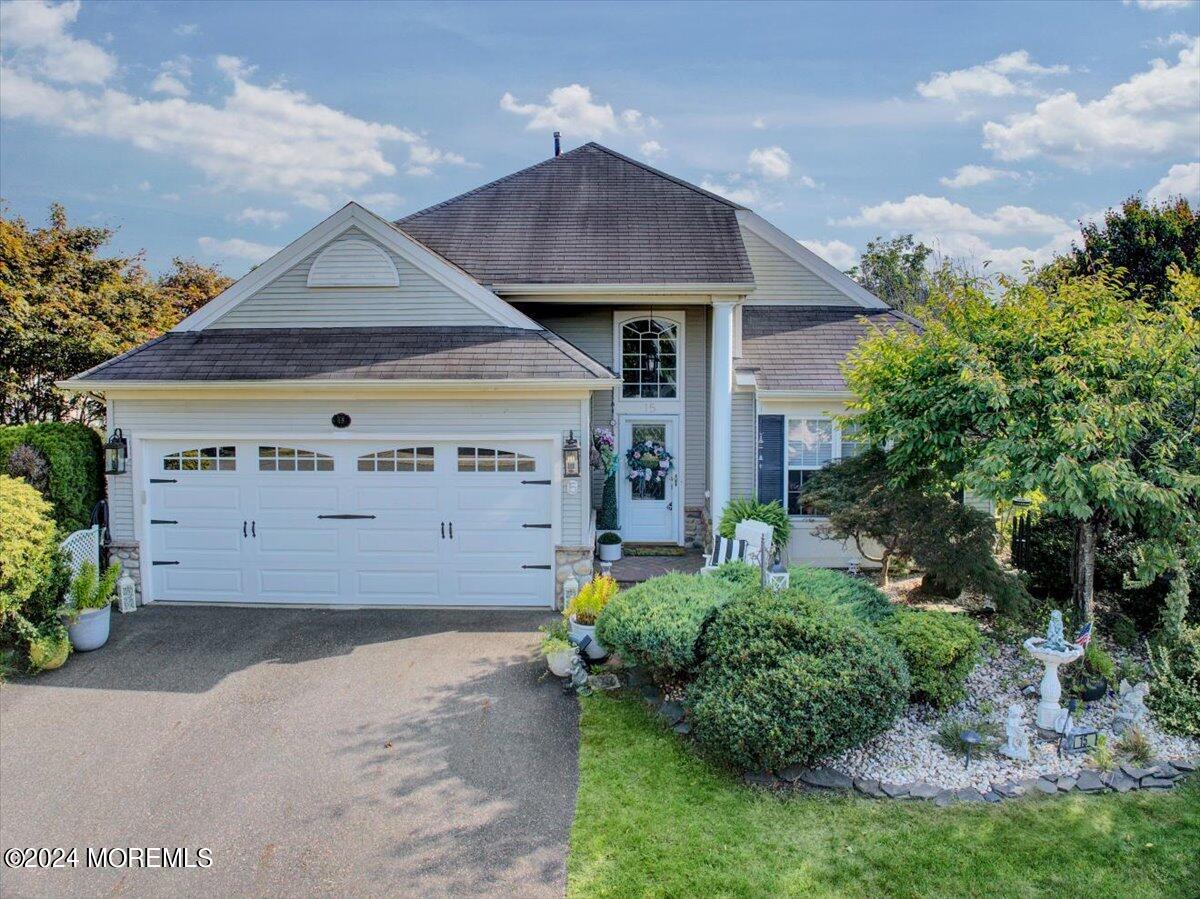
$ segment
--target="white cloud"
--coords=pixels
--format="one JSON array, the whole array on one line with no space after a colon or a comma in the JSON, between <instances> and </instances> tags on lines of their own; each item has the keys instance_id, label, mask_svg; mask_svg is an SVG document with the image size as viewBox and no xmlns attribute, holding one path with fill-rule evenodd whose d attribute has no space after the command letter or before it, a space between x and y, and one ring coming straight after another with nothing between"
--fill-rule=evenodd
<instances>
[{"instance_id":1,"label":"white cloud","mask_svg":"<svg viewBox=\"0 0 1200 899\"><path fill-rule=\"evenodd\" d=\"M736 186L732 184L722 184L705 177L700 186L705 190L723 197L735 203L746 206L755 205L761 198L761 194L755 185L748 185Z\"/></svg>"},{"instance_id":2,"label":"white cloud","mask_svg":"<svg viewBox=\"0 0 1200 899\"><path fill-rule=\"evenodd\" d=\"M275 84L264 87L247 80L253 69L235 57L218 57L217 65L230 81L230 90L218 106L179 98L147 99L113 89L98 92L58 88L6 64L0 72L0 116L32 120L70 133L107 138L180 159L203 172L220 189L253 190L285 196L320 210L366 186L374 178L394 175L397 167L385 156L385 146L396 143L407 148L409 169L423 174L438 165L467 163L461 155L432 147L421 134L399 126L365 120L315 101L304 93Z\"/></svg>"},{"instance_id":3,"label":"white cloud","mask_svg":"<svg viewBox=\"0 0 1200 899\"><path fill-rule=\"evenodd\" d=\"M1167 174L1149 190L1147 195L1149 199L1161 202L1173 197L1184 197L1194 203L1200 203L1200 162L1172 165Z\"/></svg>"},{"instance_id":4,"label":"white cloud","mask_svg":"<svg viewBox=\"0 0 1200 899\"><path fill-rule=\"evenodd\" d=\"M362 204L377 214L382 215L396 214L401 211L406 201L405 197L393 192L378 192L363 195L359 200Z\"/></svg>"},{"instance_id":5,"label":"white cloud","mask_svg":"<svg viewBox=\"0 0 1200 899\"><path fill-rule=\"evenodd\" d=\"M176 35L186 37L195 35L199 33L199 26L195 23L185 23L177 26L172 30Z\"/></svg>"},{"instance_id":6,"label":"white cloud","mask_svg":"<svg viewBox=\"0 0 1200 899\"><path fill-rule=\"evenodd\" d=\"M759 130L765 130L767 126L765 119L761 116L754 118L751 124L754 129Z\"/></svg>"},{"instance_id":7,"label":"white cloud","mask_svg":"<svg viewBox=\"0 0 1200 899\"><path fill-rule=\"evenodd\" d=\"M1063 65L1043 66L1033 62L1027 50L1019 50L996 57L989 62L959 70L935 72L928 81L917 84L917 92L925 98L955 102L974 96L1001 97L1016 95L1036 95L1040 93L1029 78L1069 73L1069 67ZM1015 78L1011 76L1028 76L1024 78Z\"/></svg>"},{"instance_id":8,"label":"white cloud","mask_svg":"<svg viewBox=\"0 0 1200 899\"><path fill-rule=\"evenodd\" d=\"M1021 177L1019 173L1007 170L971 164L958 167L953 176L940 178L940 183L945 186L953 188L967 188L994 181L1002 178L1015 180Z\"/></svg>"},{"instance_id":9,"label":"white cloud","mask_svg":"<svg viewBox=\"0 0 1200 899\"><path fill-rule=\"evenodd\" d=\"M610 104L597 103L588 87L576 83L552 89L549 93L544 104L522 103L510 92L505 92L500 101L500 109L528 118L527 130L559 130L568 138L579 137L597 139L607 134L628 133L641 134L648 127L658 127L658 120L635 109L627 109L617 115Z\"/></svg>"},{"instance_id":10,"label":"white cloud","mask_svg":"<svg viewBox=\"0 0 1200 899\"><path fill-rule=\"evenodd\" d=\"M258 225L267 225L275 229L288 220L289 216L287 212L253 207L248 207L231 217L233 221Z\"/></svg>"},{"instance_id":11,"label":"white cloud","mask_svg":"<svg viewBox=\"0 0 1200 899\"><path fill-rule=\"evenodd\" d=\"M839 270L846 270L857 264L859 260L858 253L854 247L840 240L835 239L825 242L814 240L803 240L799 242Z\"/></svg>"},{"instance_id":12,"label":"white cloud","mask_svg":"<svg viewBox=\"0 0 1200 899\"><path fill-rule=\"evenodd\" d=\"M1039 102L1033 111L1012 116L1005 124L990 121L984 125L984 146L1002 160L1021 160L1042 154L1067 165L1082 167L1093 161L1120 162L1151 154L1183 151L1194 152L1200 127L1200 38L1192 38L1173 65L1159 58L1152 62L1150 68L1111 88L1103 98L1082 104L1074 92L1064 92Z\"/></svg>"},{"instance_id":13,"label":"white cloud","mask_svg":"<svg viewBox=\"0 0 1200 899\"><path fill-rule=\"evenodd\" d=\"M1186 8L1192 4L1192 0L1123 0L1125 6L1134 5L1143 10L1155 11L1164 10L1174 11Z\"/></svg>"},{"instance_id":14,"label":"white cloud","mask_svg":"<svg viewBox=\"0 0 1200 899\"><path fill-rule=\"evenodd\" d=\"M763 148L756 148L751 151L748 157L748 166L758 175L771 179L785 179L791 174L792 160L787 151L778 146Z\"/></svg>"},{"instance_id":15,"label":"white cloud","mask_svg":"<svg viewBox=\"0 0 1200 899\"><path fill-rule=\"evenodd\" d=\"M27 71L35 71L52 80L72 84L102 84L115 73L117 62L113 56L92 42L71 37L65 31L77 18L81 7L79 0L53 5L42 0L10 0L0 4L0 41L6 64Z\"/></svg>"},{"instance_id":16,"label":"white cloud","mask_svg":"<svg viewBox=\"0 0 1200 899\"><path fill-rule=\"evenodd\" d=\"M142 180L138 186L139 190L144 191L148 191L152 189L152 185L150 181L146 180Z\"/></svg>"},{"instance_id":17,"label":"white cloud","mask_svg":"<svg viewBox=\"0 0 1200 899\"><path fill-rule=\"evenodd\" d=\"M172 60L166 61L160 67L160 72L151 85L151 89L156 92L178 97L187 97L191 92L187 84L192 76L192 60L187 55L182 55Z\"/></svg>"},{"instance_id":18,"label":"white cloud","mask_svg":"<svg viewBox=\"0 0 1200 899\"><path fill-rule=\"evenodd\" d=\"M639 148L642 155L649 159L659 159L667 154L667 150L656 140L649 140L642 143Z\"/></svg>"},{"instance_id":19,"label":"white cloud","mask_svg":"<svg viewBox=\"0 0 1200 899\"><path fill-rule=\"evenodd\" d=\"M210 236L201 236L197 241L200 247L212 256L222 256L246 259L258 264L277 253L281 248L245 240L240 238L217 239Z\"/></svg>"}]
</instances>

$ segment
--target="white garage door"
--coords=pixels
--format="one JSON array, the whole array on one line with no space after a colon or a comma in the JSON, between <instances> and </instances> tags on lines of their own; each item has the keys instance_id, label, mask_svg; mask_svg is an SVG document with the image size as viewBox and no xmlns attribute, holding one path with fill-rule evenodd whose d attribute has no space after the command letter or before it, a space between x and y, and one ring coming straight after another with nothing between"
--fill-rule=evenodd
<instances>
[{"instance_id":1,"label":"white garage door","mask_svg":"<svg viewBox=\"0 0 1200 899\"><path fill-rule=\"evenodd\" d=\"M371 605L551 605L553 601L550 442L531 441L389 442L311 442L266 439L177 443L147 442L144 455L149 471L149 539L153 600Z\"/></svg>"}]
</instances>

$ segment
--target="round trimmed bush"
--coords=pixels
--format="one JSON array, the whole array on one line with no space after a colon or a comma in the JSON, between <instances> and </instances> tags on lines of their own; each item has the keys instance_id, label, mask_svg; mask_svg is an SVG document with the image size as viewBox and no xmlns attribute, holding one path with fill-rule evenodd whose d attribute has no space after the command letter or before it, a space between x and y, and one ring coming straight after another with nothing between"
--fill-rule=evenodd
<instances>
[{"instance_id":1,"label":"round trimmed bush","mask_svg":"<svg viewBox=\"0 0 1200 899\"><path fill-rule=\"evenodd\" d=\"M786 596L759 594L722 605L704 633L704 659L687 695L695 737L716 757L750 770L776 770L791 764L809 764L862 743L886 729L903 711L910 688L908 670L893 644L844 609L797 594Z\"/></svg>"},{"instance_id":2,"label":"round trimmed bush","mask_svg":"<svg viewBox=\"0 0 1200 899\"><path fill-rule=\"evenodd\" d=\"M790 582L788 593L798 592L811 597L844 607L862 621L872 624L877 624L890 618L893 613L893 607L887 595L868 581L836 570L809 566L793 566L789 568Z\"/></svg>"},{"instance_id":3,"label":"round trimmed bush","mask_svg":"<svg viewBox=\"0 0 1200 899\"><path fill-rule=\"evenodd\" d=\"M944 709L963 698L965 680L978 661L981 638L976 625L964 616L942 611L926 611L899 607L892 618L880 625L880 632L894 639L905 660L911 679L912 698Z\"/></svg>"}]
</instances>

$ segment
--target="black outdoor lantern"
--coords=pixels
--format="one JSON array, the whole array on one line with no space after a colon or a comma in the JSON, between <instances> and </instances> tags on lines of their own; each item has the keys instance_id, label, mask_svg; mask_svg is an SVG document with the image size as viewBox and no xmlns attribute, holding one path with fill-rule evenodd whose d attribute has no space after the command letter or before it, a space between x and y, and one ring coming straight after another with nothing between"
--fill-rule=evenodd
<instances>
[{"instance_id":1,"label":"black outdoor lantern","mask_svg":"<svg viewBox=\"0 0 1200 899\"><path fill-rule=\"evenodd\" d=\"M565 477L577 478L581 476L581 449L579 441L575 438L572 430L563 445L563 472Z\"/></svg>"},{"instance_id":2,"label":"black outdoor lantern","mask_svg":"<svg viewBox=\"0 0 1200 899\"><path fill-rule=\"evenodd\" d=\"M105 474L116 475L124 474L127 469L127 442L122 433L121 429L117 428L104 446L105 452Z\"/></svg>"}]
</instances>

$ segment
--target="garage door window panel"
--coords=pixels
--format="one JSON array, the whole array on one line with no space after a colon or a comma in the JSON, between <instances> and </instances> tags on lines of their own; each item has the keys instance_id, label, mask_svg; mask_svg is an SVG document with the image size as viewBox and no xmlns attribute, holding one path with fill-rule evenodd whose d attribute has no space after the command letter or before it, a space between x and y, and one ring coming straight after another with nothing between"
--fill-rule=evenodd
<instances>
[{"instance_id":1,"label":"garage door window panel","mask_svg":"<svg viewBox=\"0 0 1200 899\"><path fill-rule=\"evenodd\" d=\"M424 447L404 447L386 450L359 456L357 460L357 470L361 472L433 472L435 468L435 455L433 446Z\"/></svg>"},{"instance_id":2,"label":"garage door window panel","mask_svg":"<svg viewBox=\"0 0 1200 899\"><path fill-rule=\"evenodd\" d=\"M259 445L258 450L259 471L284 472L328 472L334 470L334 461L331 456L308 449L279 446L267 446Z\"/></svg>"},{"instance_id":3,"label":"garage door window panel","mask_svg":"<svg viewBox=\"0 0 1200 899\"><path fill-rule=\"evenodd\" d=\"M232 446L211 446L199 448L190 448L167 454L163 458L162 466L164 471L236 471L236 448Z\"/></svg>"},{"instance_id":4,"label":"garage door window panel","mask_svg":"<svg viewBox=\"0 0 1200 899\"><path fill-rule=\"evenodd\" d=\"M533 457L512 451L487 447L469 447L459 446L458 451L458 472L484 472L489 473L502 472L535 472L537 463Z\"/></svg>"}]
</instances>

